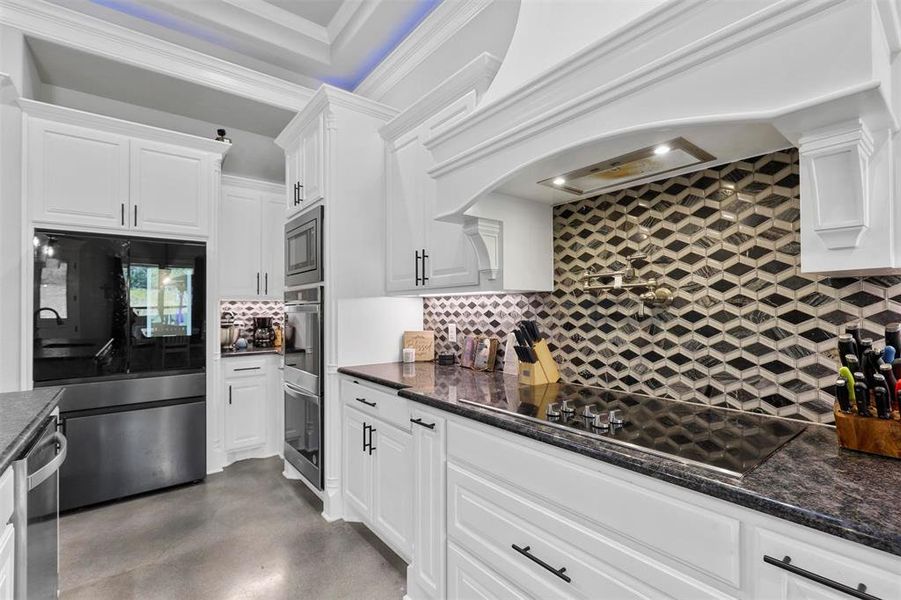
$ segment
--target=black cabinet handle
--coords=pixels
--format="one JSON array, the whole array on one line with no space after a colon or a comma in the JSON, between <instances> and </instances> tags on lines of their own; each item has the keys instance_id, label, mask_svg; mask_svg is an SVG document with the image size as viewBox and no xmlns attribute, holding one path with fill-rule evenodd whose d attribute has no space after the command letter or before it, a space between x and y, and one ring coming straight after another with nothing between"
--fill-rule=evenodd
<instances>
[{"instance_id":1,"label":"black cabinet handle","mask_svg":"<svg viewBox=\"0 0 901 600\"><path fill-rule=\"evenodd\" d=\"M230 406L232 403L232 387L233 386L229 385L229 390L228 399Z\"/></svg>"},{"instance_id":2,"label":"black cabinet handle","mask_svg":"<svg viewBox=\"0 0 901 600\"><path fill-rule=\"evenodd\" d=\"M571 578L565 574L566 569L565 567L558 569L553 568L552 566L540 559L530 553L530 546L520 547L515 544L512 544L512 548L516 551L542 567L551 572L566 582L571 584Z\"/></svg>"},{"instance_id":3,"label":"black cabinet handle","mask_svg":"<svg viewBox=\"0 0 901 600\"><path fill-rule=\"evenodd\" d=\"M264 292L267 296L268 294L268 273L269 272L265 273L265 290Z\"/></svg>"},{"instance_id":4,"label":"black cabinet handle","mask_svg":"<svg viewBox=\"0 0 901 600\"><path fill-rule=\"evenodd\" d=\"M426 275L427 271L426 261L429 257L424 248L422 251L422 284L425 285L430 278Z\"/></svg>"},{"instance_id":5,"label":"black cabinet handle","mask_svg":"<svg viewBox=\"0 0 901 600\"><path fill-rule=\"evenodd\" d=\"M419 286L420 284L419 266L420 262L420 255L418 249L415 252L415 286Z\"/></svg>"},{"instance_id":6,"label":"black cabinet handle","mask_svg":"<svg viewBox=\"0 0 901 600\"><path fill-rule=\"evenodd\" d=\"M298 200L301 204L303 202L305 198L304 199L303 191L304 187L299 181L298 184Z\"/></svg>"},{"instance_id":7,"label":"black cabinet handle","mask_svg":"<svg viewBox=\"0 0 901 600\"><path fill-rule=\"evenodd\" d=\"M366 433L369 426L364 422L363 424L362 431L362 440L363 442L362 451L366 453L367 447Z\"/></svg>"},{"instance_id":8,"label":"black cabinet handle","mask_svg":"<svg viewBox=\"0 0 901 600\"><path fill-rule=\"evenodd\" d=\"M137 227L138 223L138 207L136 204L134 207L134 226Z\"/></svg>"},{"instance_id":9,"label":"black cabinet handle","mask_svg":"<svg viewBox=\"0 0 901 600\"><path fill-rule=\"evenodd\" d=\"M236 368L232 370L236 372L239 371L249 371L258 370L262 367L258 366L253 366L255 367L248 367Z\"/></svg>"},{"instance_id":10,"label":"black cabinet handle","mask_svg":"<svg viewBox=\"0 0 901 600\"><path fill-rule=\"evenodd\" d=\"M372 443L372 434L377 431L370 425L369 428L369 434L368 451L369 455L372 455L373 451L375 448Z\"/></svg>"},{"instance_id":11,"label":"black cabinet handle","mask_svg":"<svg viewBox=\"0 0 901 600\"><path fill-rule=\"evenodd\" d=\"M786 555L782 560L764 554L763 558L764 562L782 569L830 588L844 593L853 597L865 600L881 600L878 598L866 593L867 586L862 583L858 584L857 588L853 588L791 564L791 557Z\"/></svg>"},{"instance_id":12,"label":"black cabinet handle","mask_svg":"<svg viewBox=\"0 0 901 600\"><path fill-rule=\"evenodd\" d=\"M294 186L294 207L295 205L296 207L299 202L299 182L296 182Z\"/></svg>"},{"instance_id":13,"label":"black cabinet handle","mask_svg":"<svg viewBox=\"0 0 901 600\"><path fill-rule=\"evenodd\" d=\"M371 407L376 407L378 403L372 402L370 402L363 398L356 397L355 400Z\"/></svg>"},{"instance_id":14,"label":"black cabinet handle","mask_svg":"<svg viewBox=\"0 0 901 600\"><path fill-rule=\"evenodd\" d=\"M436 425L435 423L428 423L424 422L421 418L412 418L409 420L413 423L417 424L426 428L434 430L434 429Z\"/></svg>"},{"instance_id":15,"label":"black cabinet handle","mask_svg":"<svg viewBox=\"0 0 901 600\"><path fill-rule=\"evenodd\" d=\"M256 275L256 293L260 295L260 274L259 271Z\"/></svg>"},{"instance_id":16,"label":"black cabinet handle","mask_svg":"<svg viewBox=\"0 0 901 600\"><path fill-rule=\"evenodd\" d=\"M121 226L125 227L124 226L125 212L125 204L121 202Z\"/></svg>"}]
</instances>

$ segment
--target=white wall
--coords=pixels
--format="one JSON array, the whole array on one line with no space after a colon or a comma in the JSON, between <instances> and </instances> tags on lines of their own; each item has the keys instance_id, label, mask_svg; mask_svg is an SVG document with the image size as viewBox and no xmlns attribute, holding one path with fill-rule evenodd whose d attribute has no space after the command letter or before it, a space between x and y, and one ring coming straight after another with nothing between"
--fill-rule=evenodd
<instances>
[{"instance_id":1,"label":"white wall","mask_svg":"<svg viewBox=\"0 0 901 600\"><path fill-rule=\"evenodd\" d=\"M158 110L56 86L41 83L37 88L37 99L41 101L167 129L204 137L215 137L217 128L221 126L227 129L227 134L233 141L233 146L225 157L222 169L223 173L284 183L284 153L274 143L273 139L259 134Z\"/></svg>"},{"instance_id":2,"label":"white wall","mask_svg":"<svg viewBox=\"0 0 901 600\"><path fill-rule=\"evenodd\" d=\"M504 61L491 86L485 94L482 104L486 105L501 98L536 76L651 10L668 0L522 0L515 31Z\"/></svg>"}]
</instances>

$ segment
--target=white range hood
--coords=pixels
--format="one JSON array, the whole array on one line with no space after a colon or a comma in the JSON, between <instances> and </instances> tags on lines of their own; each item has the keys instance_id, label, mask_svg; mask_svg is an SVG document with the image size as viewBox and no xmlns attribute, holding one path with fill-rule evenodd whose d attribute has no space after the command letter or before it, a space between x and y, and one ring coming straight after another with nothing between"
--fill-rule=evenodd
<instances>
[{"instance_id":1,"label":"white range hood","mask_svg":"<svg viewBox=\"0 0 901 600\"><path fill-rule=\"evenodd\" d=\"M666 173L672 175L796 145L802 154L802 217L816 221L802 240L802 268L807 271L851 270L860 264L860 253L873 252L867 240L883 245L894 236L885 228L901 222L901 202L890 201L900 191L892 175L901 152L891 152L898 126L899 61L892 60L901 47L898 7L893 0L701 0L593 3L559 0L550 15L545 2L523 1L515 35L497 77L477 110L431 138L426 145L436 162L430 173L437 181L438 202L444 219L460 219L491 192L551 203L569 202L579 196L538 183L680 137L714 158ZM606 24L611 32L589 43L590 28L565 25L590 22L585 13L606 5L611 10ZM536 57L576 51L529 79L523 66ZM874 270L901 267L901 252L884 248ZM829 250L843 250L838 263L814 264L814 248L829 256ZM642 182L631 177L622 187ZM650 172L645 181L660 177Z\"/></svg>"}]
</instances>

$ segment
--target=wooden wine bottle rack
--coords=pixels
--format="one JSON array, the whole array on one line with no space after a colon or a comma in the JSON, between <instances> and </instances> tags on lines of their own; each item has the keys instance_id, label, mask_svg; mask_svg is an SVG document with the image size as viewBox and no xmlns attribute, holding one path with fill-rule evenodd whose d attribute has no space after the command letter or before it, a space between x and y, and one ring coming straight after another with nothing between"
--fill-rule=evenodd
<instances>
[{"instance_id":1,"label":"wooden wine bottle rack","mask_svg":"<svg viewBox=\"0 0 901 600\"><path fill-rule=\"evenodd\" d=\"M852 413L845 413L841 411L837 401L834 405L835 424L838 440L841 447L862 452L901 459L901 416L898 411L892 411L892 419L883 419L875 417L862 417L857 414L856 407L852 404ZM871 398L870 407L871 414L876 415L875 406Z\"/></svg>"}]
</instances>

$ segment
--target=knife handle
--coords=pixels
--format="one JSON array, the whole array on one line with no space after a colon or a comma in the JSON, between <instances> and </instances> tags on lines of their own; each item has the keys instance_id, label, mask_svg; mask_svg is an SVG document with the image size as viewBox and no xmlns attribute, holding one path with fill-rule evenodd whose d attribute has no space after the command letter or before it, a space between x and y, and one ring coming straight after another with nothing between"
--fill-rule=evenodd
<instances>
[{"instance_id":1,"label":"knife handle","mask_svg":"<svg viewBox=\"0 0 901 600\"><path fill-rule=\"evenodd\" d=\"M874 391L875 402L876 406L877 416L883 419L887 419L891 418L890 405L886 388L882 387L877 387Z\"/></svg>"},{"instance_id":2,"label":"knife handle","mask_svg":"<svg viewBox=\"0 0 901 600\"><path fill-rule=\"evenodd\" d=\"M882 359L882 363L891 365L893 362L897 354L897 351L895 347L887 344L883 351Z\"/></svg>"},{"instance_id":3,"label":"knife handle","mask_svg":"<svg viewBox=\"0 0 901 600\"><path fill-rule=\"evenodd\" d=\"M854 388L858 415L862 417L871 417L869 409L869 389L866 382L861 379L860 380L856 380Z\"/></svg>"},{"instance_id":4,"label":"knife handle","mask_svg":"<svg viewBox=\"0 0 901 600\"><path fill-rule=\"evenodd\" d=\"M852 372L856 372L860 370L860 362L858 357L854 353L850 353L845 356L845 360L843 364Z\"/></svg>"},{"instance_id":5,"label":"knife handle","mask_svg":"<svg viewBox=\"0 0 901 600\"><path fill-rule=\"evenodd\" d=\"M851 401L847 381L843 378L838 378L835 383L835 389L836 397L842 412L849 413L851 412Z\"/></svg>"},{"instance_id":6,"label":"knife handle","mask_svg":"<svg viewBox=\"0 0 901 600\"><path fill-rule=\"evenodd\" d=\"M847 356L852 355L859 359L859 350L856 342L850 333L840 334L838 338L838 349L841 360L843 366L849 366L847 363Z\"/></svg>"}]
</instances>

